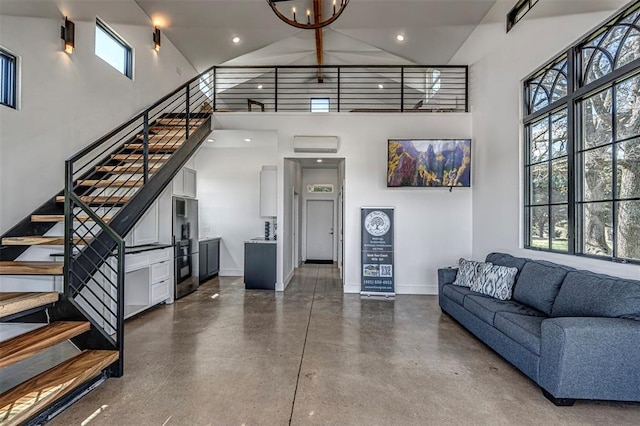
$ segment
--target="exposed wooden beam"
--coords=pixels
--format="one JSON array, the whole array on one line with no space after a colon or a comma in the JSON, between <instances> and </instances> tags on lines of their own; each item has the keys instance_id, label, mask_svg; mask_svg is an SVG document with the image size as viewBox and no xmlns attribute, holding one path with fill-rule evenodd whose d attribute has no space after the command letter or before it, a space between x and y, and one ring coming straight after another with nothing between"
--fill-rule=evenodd
<instances>
[{"instance_id":1,"label":"exposed wooden beam","mask_svg":"<svg viewBox=\"0 0 640 426\"><path fill-rule=\"evenodd\" d=\"M317 71L317 75L318 83L323 83L324 77L322 68L320 68L323 64L323 28L319 28L315 30L316 52L317 63L319 67ZM314 0L313 2L315 23L318 23L322 21L322 0Z\"/></svg>"}]
</instances>

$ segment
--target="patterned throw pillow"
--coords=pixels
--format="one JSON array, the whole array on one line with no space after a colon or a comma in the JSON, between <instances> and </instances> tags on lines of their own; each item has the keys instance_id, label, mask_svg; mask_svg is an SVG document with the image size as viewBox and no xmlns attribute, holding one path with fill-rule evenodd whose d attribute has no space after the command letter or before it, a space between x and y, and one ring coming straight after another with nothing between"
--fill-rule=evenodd
<instances>
[{"instance_id":1,"label":"patterned throw pillow","mask_svg":"<svg viewBox=\"0 0 640 426\"><path fill-rule=\"evenodd\" d=\"M471 287L473 282L476 281L479 275L480 269L483 263L462 258L460 258L458 272L455 280L452 284L468 288Z\"/></svg>"},{"instance_id":2,"label":"patterned throw pillow","mask_svg":"<svg viewBox=\"0 0 640 426\"><path fill-rule=\"evenodd\" d=\"M518 269L514 267L510 267L495 265L488 263L484 263L480 269L477 279L473 282L470 288L472 291L487 295L500 300L510 300L512 297L512 292Z\"/></svg>"}]
</instances>

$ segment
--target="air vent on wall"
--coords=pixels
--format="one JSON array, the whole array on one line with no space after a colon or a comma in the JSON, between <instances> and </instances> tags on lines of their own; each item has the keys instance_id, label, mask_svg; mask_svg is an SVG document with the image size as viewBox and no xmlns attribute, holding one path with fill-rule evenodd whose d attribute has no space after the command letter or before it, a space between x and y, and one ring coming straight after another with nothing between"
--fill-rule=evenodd
<instances>
[{"instance_id":1,"label":"air vent on wall","mask_svg":"<svg viewBox=\"0 0 640 426\"><path fill-rule=\"evenodd\" d=\"M301 153L338 153L338 136L294 136L293 141L294 152Z\"/></svg>"}]
</instances>

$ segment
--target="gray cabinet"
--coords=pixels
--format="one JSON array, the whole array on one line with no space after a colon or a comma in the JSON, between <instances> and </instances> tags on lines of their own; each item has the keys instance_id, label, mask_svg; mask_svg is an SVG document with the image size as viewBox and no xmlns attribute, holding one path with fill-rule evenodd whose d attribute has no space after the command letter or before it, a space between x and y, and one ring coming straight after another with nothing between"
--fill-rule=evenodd
<instances>
[{"instance_id":1,"label":"gray cabinet","mask_svg":"<svg viewBox=\"0 0 640 426\"><path fill-rule=\"evenodd\" d=\"M252 242L245 242L244 276L245 286L246 289L254 289L275 290L277 261L276 258L276 245L275 241L265 242Z\"/></svg>"},{"instance_id":2,"label":"gray cabinet","mask_svg":"<svg viewBox=\"0 0 640 426\"><path fill-rule=\"evenodd\" d=\"M220 238L213 238L211 239L203 240L199 242L199 261L200 265L199 270L199 277L201 282L219 273L220 245Z\"/></svg>"}]
</instances>

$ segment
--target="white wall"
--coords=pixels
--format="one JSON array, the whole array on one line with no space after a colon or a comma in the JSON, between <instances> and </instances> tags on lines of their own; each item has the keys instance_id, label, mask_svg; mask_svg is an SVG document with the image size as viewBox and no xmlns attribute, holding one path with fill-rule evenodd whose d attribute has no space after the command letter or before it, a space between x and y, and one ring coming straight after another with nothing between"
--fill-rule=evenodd
<instances>
[{"instance_id":1,"label":"white wall","mask_svg":"<svg viewBox=\"0 0 640 426\"><path fill-rule=\"evenodd\" d=\"M303 260L307 260L306 248L307 250L307 233L308 227L314 225L307 222L307 209L309 200L329 200L333 201L333 222L334 236L332 245L333 247L332 257L335 262L337 259L337 225L337 208L339 184L338 179L338 168L330 169L302 168L302 208L301 212L302 232L302 256ZM332 184L334 188L334 193L308 193L307 186L314 184Z\"/></svg>"},{"instance_id":2,"label":"white wall","mask_svg":"<svg viewBox=\"0 0 640 426\"><path fill-rule=\"evenodd\" d=\"M95 21L76 21L76 48L72 56L63 52L59 31L63 20L19 17L0 15L0 45L19 56L21 72L20 110L0 106L0 234L6 231L64 187L64 160L195 75L196 71L163 34L161 51L155 52L152 48L151 34L153 26L149 17L136 5L141 20L150 22L145 26L111 24L112 28L133 47L135 56L134 80L128 79L94 54ZM109 23L109 6L103 2L93 2L94 13Z\"/></svg>"},{"instance_id":3,"label":"white wall","mask_svg":"<svg viewBox=\"0 0 640 426\"><path fill-rule=\"evenodd\" d=\"M345 292L360 292L360 206L396 206L395 238L396 289L399 294L437 293L437 269L445 265L454 265L459 257L471 255L472 240L471 215L471 189L457 189L450 193L448 189L386 188L387 138L471 138L471 114L425 114L418 117L414 114L325 114L319 115L277 113L250 114L238 113L232 115L219 114L214 117L216 129L278 130L279 201L278 222L288 224L292 199L283 187L285 158L305 157L293 152L292 139L294 135L337 135L340 139L341 149L334 157L345 158ZM288 238L279 236L278 247L279 264L291 256L291 244L283 243ZM291 270L281 269L277 275L281 289Z\"/></svg>"},{"instance_id":4,"label":"white wall","mask_svg":"<svg viewBox=\"0 0 640 426\"><path fill-rule=\"evenodd\" d=\"M228 132L215 130L211 136L216 142L204 144L195 157L195 168L197 172L197 197L199 201L199 226L200 238L221 237L220 260L220 276L242 276L244 269L244 242L254 237L264 236L264 219L260 215L260 170L263 165L276 165L277 137L275 132ZM243 141L246 136L253 140L248 143Z\"/></svg>"},{"instance_id":5,"label":"white wall","mask_svg":"<svg viewBox=\"0 0 640 426\"><path fill-rule=\"evenodd\" d=\"M482 259L491 251L504 251L515 255L549 260L579 268L631 278L640 278L640 267L604 261L522 249L522 169L521 82L529 74L544 64L614 13L627 0L612 0L605 3L610 5L611 11L596 13L584 13L551 18L541 18L555 14L563 5L558 2L542 1L507 35L504 29L504 17L514 1L499 1L488 14L481 25L476 29L453 59L451 63L468 63L470 67L470 97L473 122L474 156L473 165L473 258Z\"/></svg>"}]
</instances>

